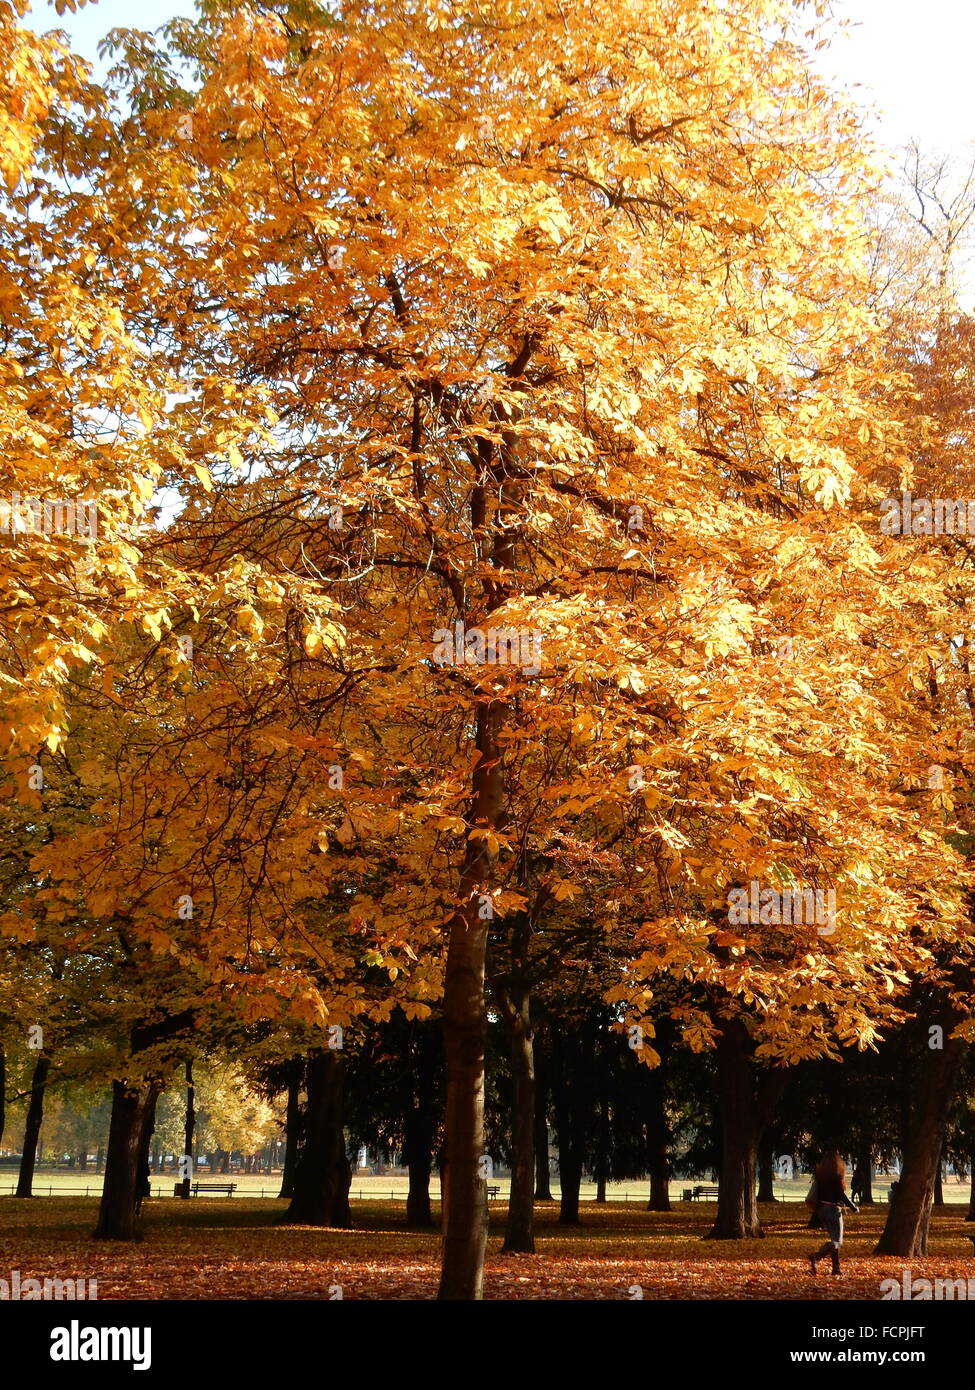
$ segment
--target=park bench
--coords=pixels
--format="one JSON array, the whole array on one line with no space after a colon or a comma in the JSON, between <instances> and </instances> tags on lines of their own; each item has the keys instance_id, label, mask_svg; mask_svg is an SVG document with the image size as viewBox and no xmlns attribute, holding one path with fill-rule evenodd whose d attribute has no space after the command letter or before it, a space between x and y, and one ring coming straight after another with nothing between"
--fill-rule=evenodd
<instances>
[{"instance_id":1,"label":"park bench","mask_svg":"<svg viewBox=\"0 0 975 1390\"><path fill-rule=\"evenodd\" d=\"M683 1189L682 1194L682 1200L689 1201L701 1199L708 1200L718 1200L719 1190L717 1186L708 1186L698 1185L691 1189Z\"/></svg>"},{"instance_id":2,"label":"park bench","mask_svg":"<svg viewBox=\"0 0 975 1390\"><path fill-rule=\"evenodd\" d=\"M197 1182L192 1185L192 1196L198 1196L202 1192L217 1192L224 1193L230 1198L237 1189L237 1183L201 1183Z\"/></svg>"},{"instance_id":3,"label":"park bench","mask_svg":"<svg viewBox=\"0 0 975 1390\"><path fill-rule=\"evenodd\" d=\"M488 1201L500 1197L501 1188L500 1185L491 1185L487 1187L487 1193Z\"/></svg>"}]
</instances>

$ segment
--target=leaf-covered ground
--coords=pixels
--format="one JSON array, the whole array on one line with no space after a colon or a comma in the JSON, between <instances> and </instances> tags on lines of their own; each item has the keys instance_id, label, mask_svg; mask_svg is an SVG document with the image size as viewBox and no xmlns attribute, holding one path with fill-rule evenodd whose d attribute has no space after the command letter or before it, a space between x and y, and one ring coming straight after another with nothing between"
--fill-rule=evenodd
<instances>
[{"instance_id":1,"label":"leaf-covered ground","mask_svg":"<svg viewBox=\"0 0 975 1390\"><path fill-rule=\"evenodd\" d=\"M25 1277L97 1278L99 1299L326 1299L338 1292L346 1299L426 1299L436 1294L438 1233L405 1230L402 1204L371 1202L356 1206L357 1230L339 1231L274 1225L285 1204L239 1200L154 1201L146 1210L143 1240L131 1245L90 1241L96 1210L95 1200L44 1198L29 1202L0 1199L0 1278L15 1268ZM963 1206L950 1206L934 1216L929 1257L911 1262L871 1254L887 1209L867 1209L849 1222L844 1275L836 1280L824 1269L814 1282L803 1259L823 1235L805 1228L806 1212L799 1204L762 1208L768 1237L747 1243L702 1241L715 1208L701 1204L659 1215L617 1205L585 1207L580 1229L559 1228L554 1204L540 1206L536 1255L502 1256L499 1219L493 1220L485 1293L491 1299L629 1299L638 1285L645 1299L880 1299L880 1282L909 1269L916 1278L975 1278L975 1260Z\"/></svg>"}]
</instances>

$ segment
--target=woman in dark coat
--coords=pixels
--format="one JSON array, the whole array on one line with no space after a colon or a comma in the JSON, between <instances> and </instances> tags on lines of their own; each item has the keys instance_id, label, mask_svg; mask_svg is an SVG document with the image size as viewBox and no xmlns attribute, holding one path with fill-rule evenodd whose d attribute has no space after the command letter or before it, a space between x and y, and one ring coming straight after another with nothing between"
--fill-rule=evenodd
<instances>
[{"instance_id":1,"label":"woman in dark coat","mask_svg":"<svg viewBox=\"0 0 975 1390\"><path fill-rule=\"evenodd\" d=\"M843 1210L845 1206L856 1213L858 1209L845 1192L845 1163L834 1150L824 1155L815 1171L815 1211L829 1238L820 1249L807 1257L813 1275L817 1273L817 1261L827 1255L831 1255L832 1275L840 1275L840 1251L843 1239Z\"/></svg>"}]
</instances>

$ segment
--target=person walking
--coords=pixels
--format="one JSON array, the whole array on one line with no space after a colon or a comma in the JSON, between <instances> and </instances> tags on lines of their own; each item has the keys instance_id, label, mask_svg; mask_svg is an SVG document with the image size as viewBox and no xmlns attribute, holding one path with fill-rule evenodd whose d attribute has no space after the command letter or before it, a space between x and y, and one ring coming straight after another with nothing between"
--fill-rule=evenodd
<instances>
[{"instance_id":1,"label":"person walking","mask_svg":"<svg viewBox=\"0 0 975 1390\"><path fill-rule=\"evenodd\" d=\"M843 1240L843 1210L845 1206L857 1214L858 1208L847 1195L845 1189L845 1163L836 1151L831 1150L825 1154L816 1168L809 1200L827 1233L828 1238L821 1248L807 1257L813 1275L817 1274L817 1261L829 1254L831 1258L831 1271L833 1275L840 1275L840 1251Z\"/></svg>"}]
</instances>

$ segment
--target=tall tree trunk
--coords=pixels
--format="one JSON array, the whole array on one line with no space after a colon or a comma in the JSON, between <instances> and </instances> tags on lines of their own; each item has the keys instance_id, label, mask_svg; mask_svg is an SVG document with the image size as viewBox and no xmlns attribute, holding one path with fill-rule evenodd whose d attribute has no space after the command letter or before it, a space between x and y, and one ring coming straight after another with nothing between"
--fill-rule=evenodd
<instances>
[{"instance_id":1,"label":"tall tree trunk","mask_svg":"<svg viewBox=\"0 0 975 1390\"><path fill-rule=\"evenodd\" d=\"M669 1160L670 1130L666 1110L665 1075L662 1063L651 1072L649 1097L648 1134L650 1191L647 1210L666 1212L671 1210L669 1194L670 1164Z\"/></svg>"},{"instance_id":2,"label":"tall tree trunk","mask_svg":"<svg viewBox=\"0 0 975 1390\"><path fill-rule=\"evenodd\" d=\"M483 1269L488 1227L486 1184L483 1166L486 1026L485 971L491 900L487 893L492 884L496 855L483 835L468 839L459 889L460 907L455 911L450 928L444 988L444 1039L446 1070L445 1140L447 1164L441 1275L438 1297L443 1300L480 1300L483 1290ZM506 707L497 700L481 700L477 707L476 745L479 758L472 777L473 803L469 815L469 828L483 831L500 828L504 804L502 754L497 740Z\"/></svg>"},{"instance_id":3,"label":"tall tree trunk","mask_svg":"<svg viewBox=\"0 0 975 1390\"><path fill-rule=\"evenodd\" d=\"M872 1188L873 1176L873 1148L872 1139L863 1139L858 1147L855 1162L851 1186L858 1194L858 1204L862 1206L875 1204Z\"/></svg>"},{"instance_id":4,"label":"tall tree trunk","mask_svg":"<svg viewBox=\"0 0 975 1390\"><path fill-rule=\"evenodd\" d=\"M756 1202L756 1170L758 1145L787 1080L784 1069L756 1072L747 1028L740 1018L720 1021L716 1053L719 1080L722 1150L719 1183L718 1214L707 1239L745 1239L763 1235Z\"/></svg>"},{"instance_id":5,"label":"tall tree trunk","mask_svg":"<svg viewBox=\"0 0 975 1390\"><path fill-rule=\"evenodd\" d=\"M922 1072L917 1113L903 1158L903 1165L882 1235L874 1253L908 1258L927 1255L927 1240L936 1175L947 1121L964 1047L961 1041L948 1036L957 1019L947 1014L942 1021L944 1044L942 1049L929 1049Z\"/></svg>"},{"instance_id":6,"label":"tall tree trunk","mask_svg":"<svg viewBox=\"0 0 975 1390\"><path fill-rule=\"evenodd\" d=\"M193 1148L195 1125L195 1089L193 1073L193 1062L190 1058L185 1064L185 1083L186 1089L184 1127L184 1140L183 1155L189 1159L186 1176L181 1183L180 1197L189 1200L191 1193L193 1158Z\"/></svg>"},{"instance_id":7,"label":"tall tree trunk","mask_svg":"<svg viewBox=\"0 0 975 1390\"><path fill-rule=\"evenodd\" d=\"M113 1100L101 1203L94 1238L128 1240L135 1239L137 1208L145 1189L145 1170L153 1131L156 1100L162 1089L163 1081L154 1075L139 1082L113 1082ZM140 1055L155 1048L154 1065L158 1067L175 1065L175 1056L167 1064L161 1049L162 1044L174 1045L181 1051L178 1038L194 1025L194 1010L185 1010L150 1023L137 1025L132 1028L130 1041L132 1062L138 1062Z\"/></svg>"},{"instance_id":8,"label":"tall tree trunk","mask_svg":"<svg viewBox=\"0 0 975 1390\"><path fill-rule=\"evenodd\" d=\"M564 1153L560 1140L559 1159L560 1199L559 1225L580 1225L579 1203L582 1174L582 1164L577 1150L568 1145Z\"/></svg>"},{"instance_id":9,"label":"tall tree trunk","mask_svg":"<svg viewBox=\"0 0 975 1390\"><path fill-rule=\"evenodd\" d=\"M512 1163L510 1192L503 1252L534 1253L533 1220L535 1172L534 1140L535 1134L535 1084L533 1034L530 1018L530 993L527 984L513 983L503 991L503 1015L508 1027L513 1086L511 1128Z\"/></svg>"},{"instance_id":10,"label":"tall tree trunk","mask_svg":"<svg viewBox=\"0 0 975 1390\"><path fill-rule=\"evenodd\" d=\"M933 1205L939 1207L944 1206L943 1182L943 1163L939 1154L939 1159L935 1171L935 1179L933 1199Z\"/></svg>"},{"instance_id":11,"label":"tall tree trunk","mask_svg":"<svg viewBox=\"0 0 975 1390\"><path fill-rule=\"evenodd\" d=\"M586 1135L586 1116L576 1091L580 1077L581 1061L576 1048L554 1024L552 1028L553 1094L558 1140L560 1200L559 1225L579 1225L579 1204Z\"/></svg>"},{"instance_id":12,"label":"tall tree trunk","mask_svg":"<svg viewBox=\"0 0 975 1390\"><path fill-rule=\"evenodd\" d=\"M45 1089L50 1067L50 1058L43 1054L38 1057L32 1074L30 1096L26 1119L22 1155L16 1191L16 1197L28 1198L32 1196L32 1185L37 1155L38 1141L42 1124Z\"/></svg>"},{"instance_id":13,"label":"tall tree trunk","mask_svg":"<svg viewBox=\"0 0 975 1390\"><path fill-rule=\"evenodd\" d=\"M775 1202L774 1187L775 1171L774 1164L773 1141L770 1135L766 1134L758 1146L758 1187L757 1200L759 1202Z\"/></svg>"},{"instance_id":14,"label":"tall tree trunk","mask_svg":"<svg viewBox=\"0 0 975 1390\"><path fill-rule=\"evenodd\" d=\"M448 1180L446 1148L446 1139L443 1135L435 1159L441 1195L441 1228L445 1227L446 1215Z\"/></svg>"},{"instance_id":15,"label":"tall tree trunk","mask_svg":"<svg viewBox=\"0 0 975 1390\"><path fill-rule=\"evenodd\" d=\"M650 1183L647 1210L651 1211L668 1212L672 1209L669 1197L669 1164L664 1154L664 1162L662 1167L659 1160L652 1161L649 1175Z\"/></svg>"},{"instance_id":16,"label":"tall tree trunk","mask_svg":"<svg viewBox=\"0 0 975 1390\"><path fill-rule=\"evenodd\" d=\"M597 1204L605 1204L607 1200L606 1192L609 1160L609 1101L604 1097L600 1101L597 1134L596 1169L595 1173L596 1185L596 1195L595 1200Z\"/></svg>"},{"instance_id":17,"label":"tall tree trunk","mask_svg":"<svg viewBox=\"0 0 975 1390\"><path fill-rule=\"evenodd\" d=\"M300 1104L300 1094L303 1070L303 1059L295 1058L288 1062L288 1079L285 1133L285 1149L281 1188L278 1195L281 1199L291 1199L294 1194L294 1174L298 1156L302 1124L302 1116Z\"/></svg>"},{"instance_id":18,"label":"tall tree trunk","mask_svg":"<svg viewBox=\"0 0 975 1390\"><path fill-rule=\"evenodd\" d=\"M535 1160L535 1201L552 1201L548 1129L549 1069L548 1059L540 1048L537 1033L533 1047L535 1067L535 1112L534 1116L535 1130L534 1138Z\"/></svg>"},{"instance_id":19,"label":"tall tree trunk","mask_svg":"<svg viewBox=\"0 0 975 1390\"><path fill-rule=\"evenodd\" d=\"M404 1156L408 1170L408 1189L406 1207L406 1221L409 1226L427 1228L434 1226L430 1195L430 1185L432 1162L432 1136L430 1130L424 1126L416 1110L412 1110L407 1116L405 1126L405 1151Z\"/></svg>"},{"instance_id":20,"label":"tall tree trunk","mask_svg":"<svg viewBox=\"0 0 975 1390\"><path fill-rule=\"evenodd\" d=\"M911 1141L912 1127L911 1117L913 1088L911 1075L909 1051L905 1047L901 1061L898 1092L898 1114L900 1145L900 1160L902 1168Z\"/></svg>"},{"instance_id":21,"label":"tall tree trunk","mask_svg":"<svg viewBox=\"0 0 975 1390\"><path fill-rule=\"evenodd\" d=\"M150 1126L160 1085L154 1081L132 1086L116 1080L113 1084L113 1097L103 1189L98 1221L94 1234L95 1239L133 1240L136 1234L136 1210L140 1173L140 1161L151 1134Z\"/></svg>"},{"instance_id":22,"label":"tall tree trunk","mask_svg":"<svg viewBox=\"0 0 975 1390\"><path fill-rule=\"evenodd\" d=\"M733 1019L721 1023L716 1052L718 1070L722 1149L719 1188L718 1214L708 1239L740 1239L758 1236L761 1230L756 1203L756 1125L754 1113L754 1077L746 1030L741 1020Z\"/></svg>"},{"instance_id":23,"label":"tall tree trunk","mask_svg":"<svg viewBox=\"0 0 975 1390\"><path fill-rule=\"evenodd\" d=\"M142 1124L137 1175L136 1198L136 1215L141 1214L143 1201L150 1196L150 1148L154 1132L156 1104L160 1088L154 1088L146 1108Z\"/></svg>"},{"instance_id":24,"label":"tall tree trunk","mask_svg":"<svg viewBox=\"0 0 975 1390\"><path fill-rule=\"evenodd\" d=\"M310 1055L307 1064L307 1101L302 1149L295 1169L294 1191L288 1211L281 1219L287 1223L344 1228L352 1227L349 1194L352 1178L352 1168L347 1156L343 1124L343 1060L339 1051L323 1050Z\"/></svg>"},{"instance_id":25,"label":"tall tree trunk","mask_svg":"<svg viewBox=\"0 0 975 1390\"><path fill-rule=\"evenodd\" d=\"M406 1209L406 1219L409 1226L428 1228L434 1226L430 1196L430 1186L436 1118L436 1040L430 1027L418 1024L414 1051L415 1063L415 1094L405 1116L405 1160L408 1168L409 1182Z\"/></svg>"}]
</instances>

